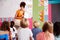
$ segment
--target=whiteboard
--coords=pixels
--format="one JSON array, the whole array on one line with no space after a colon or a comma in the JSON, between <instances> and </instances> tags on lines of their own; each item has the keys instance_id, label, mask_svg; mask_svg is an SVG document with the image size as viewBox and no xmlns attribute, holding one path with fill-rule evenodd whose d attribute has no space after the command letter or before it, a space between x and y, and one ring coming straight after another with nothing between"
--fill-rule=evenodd
<instances>
[{"instance_id":1,"label":"whiteboard","mask_svg":"<svg viewBox=\"0 0 60 40\"><path fill-rule=\"evenodd\" d=\"M25 9L26 13L25 11L25 16L23 16L27 18L32 17L32 6L33 8L32 4L32 0L0 0L0 17L14 17L16 13L16 12L20 7L19 6L21 1L27 2L25 3L28 5L26 5Z\"/></svg>"}]
</instances>

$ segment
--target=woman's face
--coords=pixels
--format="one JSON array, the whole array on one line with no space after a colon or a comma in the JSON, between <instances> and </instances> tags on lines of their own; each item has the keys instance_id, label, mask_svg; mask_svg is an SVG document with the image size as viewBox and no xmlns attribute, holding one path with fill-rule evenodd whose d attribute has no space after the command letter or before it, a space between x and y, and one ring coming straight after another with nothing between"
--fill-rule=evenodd
<instances>
[{"instance_id":1,"label":"woman's face","mask_svg":"<svg viewBox=\"0 0 60 40\"><path fill-rule=\"evenodd\" d=\"M21 7L22 10L24 10L24 7Z\"/></svg>"}]
</instances>

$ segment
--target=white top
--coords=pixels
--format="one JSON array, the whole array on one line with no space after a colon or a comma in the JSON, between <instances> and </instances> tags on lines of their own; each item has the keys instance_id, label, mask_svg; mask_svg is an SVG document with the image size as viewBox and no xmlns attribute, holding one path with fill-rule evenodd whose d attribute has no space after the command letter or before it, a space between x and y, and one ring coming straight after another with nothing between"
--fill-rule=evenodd
<instances>
[{"instance_id":1,"label":"white top","mask_svg":"<svg viewBox=\"0 0 60 40\"><path fill-rule=\"evenodd\" d=\"M12 29L10 26L10 30L12 35L11 34L12 38L14 38L17 32L16 28L14 26ZM13 31L13 28L14 28L15 31Z\"/></svg>"},{"instance_id":2,"label":"white top","mask_svg":"<svg viewBox=\"0 0 60 40\"><path fill-rule=\"evenodd\" d=\"M19 29L17 33L18 35L18 40L30 40L30 36L31 38L33 36L32 31L28 28L20 28L20 31Z\"/></svg>"},{"instance_id":3,"label":"white top","mask_svg":"<svg viewBox=\"0 0 60 40\"><path fill-rule=\"evenodd\" d=\"M60 40L60 34L57 38L57 36L55 36L55 40Z\"/></svg>"}]
</instances>

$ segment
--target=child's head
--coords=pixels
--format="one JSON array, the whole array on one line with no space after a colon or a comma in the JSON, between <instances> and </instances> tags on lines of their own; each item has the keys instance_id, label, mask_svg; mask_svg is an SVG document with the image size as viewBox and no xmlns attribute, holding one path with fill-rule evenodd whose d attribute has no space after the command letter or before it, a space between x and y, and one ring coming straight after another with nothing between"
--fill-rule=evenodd
<instances>
[{"instance_id":1,"label":"child's head","mask_svg":"<svg viewBox=\"0 0 60 40\"><path fill-rule=\"evenodd\" d=\"M9 25L10 26L8 21L3 21L2 25L1 26L1 30L6 31L10 31Z\"/></svg>"},{"instance_id":2,"label":"child's head","mask_svg":"<svg viewBox=\"0 0 60 40\"><path fill-rule=\"evenodd\" d=\"M10 22L10 26L12 29L15 23L14 22L14 21L12 21Z\"/></svg>"},{"instance_id":3,"label":"child's head","mask_svg":"<svg viewBox=\"0 0 60 40\"><path fill-rule=\"evenodd\" d=\"M20 25L23 29L24 28L28 27L29 23L27 19L26 20L25 18L20 21Z\"/></svg>"},{"instance_id":4,"label":"child's head","mask_svg":"<svg viewBox=\"0 0 60 40\"><path fill-rule=\"evenodd\" d=\"M45 22L42 29L43 29L43 32L49 31L51 34L53 31L53 23L51 22Z\"/></svg>"},{"instance_id":5,"label":"child's head","mask_svg":"<svg viewBox=\"0 0 60 40\"><path fill-rule=\"evenodd\" d=\"M33 24L33 25L35 28L39 27L40 23L38 21L34 21Z\"/></svg>"},{"instance_id":6,"label":"child's head","mask_svg":"<svg viewBox=\"0 0 60 40\"><path fill-rule=\"evenodd\" d=\"M54 35L58 37L60 34L60 22L55 22L54 25Z\"/></svg>"},{"instance_id":7,"label":"child's head","mask_svg":"<svg viewBox=\"0 0 60 40\"><path fill-rule=\"evenodd\" d=\"M20 8L21 7L25 8L26 3L25 2L21 2L20 4Z\"/></svg>"}]
</instances>

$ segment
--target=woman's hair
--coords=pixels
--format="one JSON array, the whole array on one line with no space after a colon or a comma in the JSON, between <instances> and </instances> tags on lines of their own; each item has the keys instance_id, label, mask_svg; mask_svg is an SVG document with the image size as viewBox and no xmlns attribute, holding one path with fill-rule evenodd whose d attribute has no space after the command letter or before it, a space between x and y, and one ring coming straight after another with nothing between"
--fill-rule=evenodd
<instances>
[{"instance_id":1,"label":"woman's hair","mask_svg":"<svg viewBox=\"0 0 60 40\"><path fill-rule=\"evenodd\" d=\"M10 22L10 26L12 29L15 23L14 22L14 21L12 21Z\"/></svg>"},{"instance_id":2,"label":"woman's hair","mask_svg":"<svg viewBox=\"0 0 60 40\"><path fill-rule=\"evenodd\" d=\"M55 22L54 25L54 34L55 36L59 36L60 34L60 22Z\"/></svg>"},{"instance_id":3,"label":"woman's hair","mask_svg":"<svg viewBox=\"0 0 60 40\"><path fill-rule=\"evenodd\" d=\"M26 3L25 2L21 2L20 4L20 8L21 7L25 8Z\"/></svg>"},{"instance_id":4,"label":"woman's hair","mask_svg":"<svg viewBox=\"0 0 60 40\"><path fill-rule=\"evenodd\" d=\"M50 31L50 27L52 30L53 26L52 22L45 22L42 28L43 32L48 31L46 30ZM51 26L52 26L52 27L51 28Z\"/></svg>"},{"instance_id":5,"label":"woman's hair","mask_svg":"<svg viewBox=\"0 0 60 40\"><path fill-rule=\"evenodd\" d=\"M23 29L24 28L28 27L29 23L27 19L25 18L20 21L20 25Z\"/></svg>"},{"instance_id":6,"label":"woman's hair","mask_svg":"<svg viewBox=\"0 0 60 40\"><path fill-rule=\"evenodd\" d=\"M6 30L10 31L9 24L9 22L7 21L3 21L2 26L1 24L1 29L2 31L6 31Z\"/></svg>"}]
</instances>

